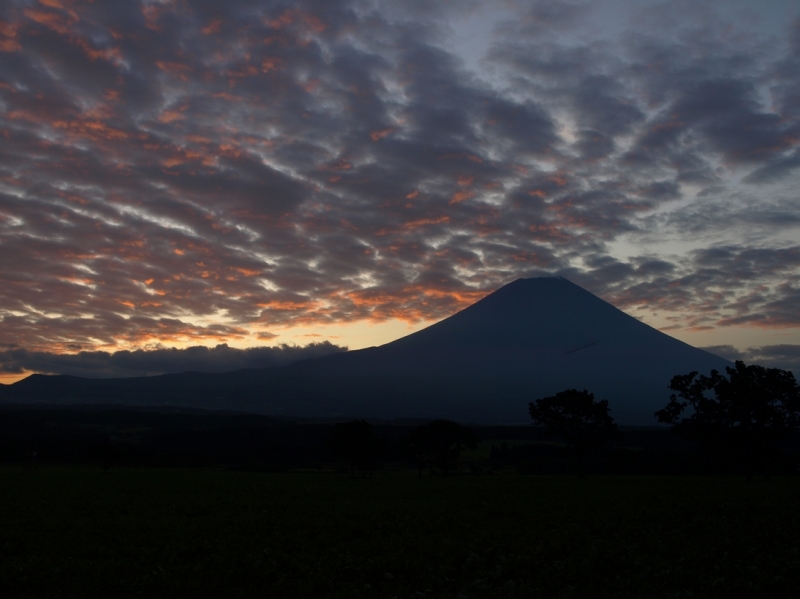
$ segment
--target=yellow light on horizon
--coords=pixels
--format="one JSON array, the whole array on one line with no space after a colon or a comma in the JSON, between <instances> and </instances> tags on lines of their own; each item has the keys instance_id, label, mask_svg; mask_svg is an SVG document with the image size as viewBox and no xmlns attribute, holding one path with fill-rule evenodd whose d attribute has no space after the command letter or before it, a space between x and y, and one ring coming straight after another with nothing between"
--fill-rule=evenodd
<instances>
[{"instance_id":1,"label":"yellow light on horizon","mask_svg":"<svg viewBox=\"0 0 800 599\"><path fill-rule=\"evenodd\" d=\"M397 319L391 319L384 321L376 322L366 320L344 323L305 325L288 327L284 329L276 328L270 331L278 335L268 343L274 345L285 343L300 345L327 340L334 344L348 347L351 351L385 344L425 328L438 321L434 320L411 323Z\"/></svg>"},{"instance_id":2,"label":"yellow light on horizon","mask_svg":"<svg viewBox=\"0 0 800 599\"><path fill-rule=\"evenodd\" d=\"M0 384L10 385L30 376L34 372L25 372L21 373L0 373Z\"/></svg>"}]
</instances>

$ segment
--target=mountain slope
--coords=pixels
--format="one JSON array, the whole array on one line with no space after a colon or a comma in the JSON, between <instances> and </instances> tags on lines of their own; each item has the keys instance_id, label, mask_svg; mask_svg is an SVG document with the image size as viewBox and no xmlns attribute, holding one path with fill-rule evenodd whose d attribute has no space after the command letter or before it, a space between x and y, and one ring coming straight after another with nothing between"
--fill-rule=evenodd
<instances>
[{"instance_id":1,"label":"mountain slope","mask_svg":"<svg viewBox=\"0 0 800 599\"><path fill-rule=\"evenodd\" d=\"M373 403L379 403L383 411L405 416L434 415L484 422L525 422L528 401L572 387L593 391L598 399L608 399L616 420L628 424L655 424L653 414L670 400L667 387L672 376L696 370L704 372L723 369L730 362L665 335L562 278L519 279L444 321L381 347L298 363L287 368L317 385L339 390L336 404L352 404L351 410L368 411ZM379 388L385 395L382 401L365 398L355 390L367 387Z\"/></svg>"},{"instance_id":2,"label":"mountain slope","mask_svg":"<svg viewBox=\"0 0 800 599\"><path fill-rule=\"evenodd\" d=\"M265 413L315 417L448 418L466 422L495 423L528 423L527 402L568 388L589 389L599 399L608 399L615 419L622 424L655 425L654 413L669 401L668 383L675 374L724 368L729 362L657 331L561 277L516 280L455 315L425 329L382 346L299 362L283 368L256 369L220 374L187 373L146 378L94 380L71 377L30 377L5 390L6 401L163 404L250 410Z\"/></svg>"}]
</instances>

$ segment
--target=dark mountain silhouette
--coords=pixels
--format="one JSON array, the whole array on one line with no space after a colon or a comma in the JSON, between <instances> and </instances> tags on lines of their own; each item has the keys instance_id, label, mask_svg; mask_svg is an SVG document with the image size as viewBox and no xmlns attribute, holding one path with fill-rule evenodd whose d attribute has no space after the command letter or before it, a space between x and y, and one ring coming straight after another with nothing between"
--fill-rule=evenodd
<instances>
[{"instance_id":1,"label":"dark mountain silhouette","mask_svg":"<svg viewBox=\"0 0 800 599\"><path fill-rule=\"evenodd\" d=\"M285 367L244 370L220 374L185 373L142 378L96 380L75 377L34 375L2 390L0 402L113 403L148 405L179 405L309 417L441 418L480 423L528 423L528 402L569 388L588 389L599 399L608 399L612 414L619 424L654 425L654 412L668 403L670 377L695 370L706 372L732 364L726 360L683 343L644 324L563 278L537 278L517 280L455 315L425 329L382 346L301 361Z\"/></svg>"}]
</instances>

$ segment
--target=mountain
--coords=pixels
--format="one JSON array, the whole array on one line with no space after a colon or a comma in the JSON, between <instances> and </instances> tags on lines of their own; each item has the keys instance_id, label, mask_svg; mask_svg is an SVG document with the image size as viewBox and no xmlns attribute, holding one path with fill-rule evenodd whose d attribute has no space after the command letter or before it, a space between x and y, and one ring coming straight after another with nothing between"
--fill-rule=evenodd
<instances>
[{"instance_id":1,"label":"mountain","mask_svg":"<svg viewBox=\"0 0 800 599\"><path fill-rule=\"evenodd\" d=\"M732 363L657 331L565 279L544 277L514 281L460 312L425 329L382 346L306 360L281 368L253 369L221 374L186 373L143 378L101 380L34 375L5 389L1 401L151 404L238 409L270 414L315 417L422 418L445 417L461 422L492 423L528 423L527 402L568 388L587 389L598 399L608 399L612 414L620 424L655 425L654 412L668 403L670 377L695 370L706 373L713 369L721 370Z\"/></svg>"}]
</instances>

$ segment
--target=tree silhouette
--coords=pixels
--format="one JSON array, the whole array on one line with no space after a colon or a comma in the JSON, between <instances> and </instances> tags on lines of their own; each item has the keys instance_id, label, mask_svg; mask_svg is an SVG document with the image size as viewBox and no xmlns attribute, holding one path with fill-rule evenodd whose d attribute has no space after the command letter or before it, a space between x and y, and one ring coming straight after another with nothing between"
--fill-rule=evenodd
<instances>
[{"instance_id":1,"label":"tree silhouette","mask_svg":"<svg viewBox=\"0 0 800 599\"><path fill-rule=\"evenodd\" d=\"M544 425L547 433L561 436L567 444L581 460L592 449L602 445L618 434L614 420L608 413L608 400L595 401L593 394L585 390L568 389L551 396L538 399L529 404L529 412L535 424Z\"/></svg>"},{"instance_id":2,"label":"tree silhouette","mask_svg":"<svg viewBox=\"0 0 800 599\"><path fill-rule=\"evenodd\" d=\"M351 469L351 477L355 477L356 470L360 470L364 477L371 476L376 466L380 448L380 440L374 435L374 426L362 419L348 422L336 424L328 439L329 444L334 453L344 458L349 462Z\"/></svg>"},{"instance_id":3,"label":"tree silhouette","mask_svg":"<svg viewBox=\"0 0 800 599\"><path fill-rule=\"evenodd\" d=\"M800 388L792 372L755 365L746 366L743 361L736 361L734 368L726 367L726 376L713 369L709 377L696 372L673 376L669 386L673 393L667 406L655 413L659 422L671 424L673 432L682 437L696 441L728 457L763 468L765 459L772 455L777 442L796 433L800 427ZM688 417L680 417L688 407L691 411Z\"/></svg>"},{"instance_id":4,"label":"tree silhouette","mask_svg":"<svg viewBox=\"0 0 800 599\"><path fill-rule=\"evenodd\" d=\"M458 461L462 450L475 448L479 441L472 431L455 422L439 419L418 427L410 439L410 448L418 464L420 478L424 467L431 467L431 475L435 467L444 475L458 467Z\"/></svg>"}]
</instances>

